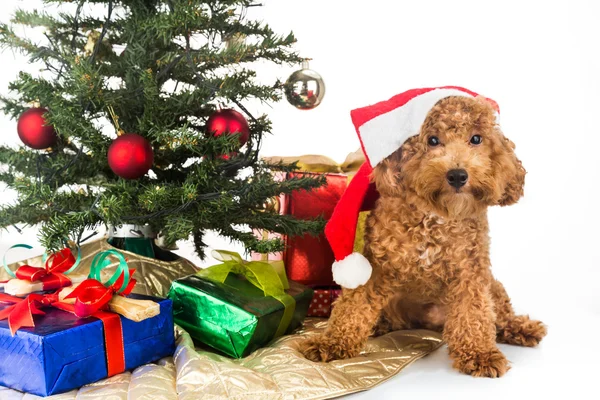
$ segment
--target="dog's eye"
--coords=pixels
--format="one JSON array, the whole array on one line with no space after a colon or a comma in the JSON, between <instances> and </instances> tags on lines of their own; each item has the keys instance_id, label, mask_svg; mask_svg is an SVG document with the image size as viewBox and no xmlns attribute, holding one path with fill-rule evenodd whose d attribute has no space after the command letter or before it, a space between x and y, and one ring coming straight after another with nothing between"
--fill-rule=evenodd
<instances>
[{"instance_id":1,"label":"dog's eye","mask_svg":"<svg viewBox=\"0 0 600 400\"><path fill-rule=\"evenodd\" d=\"M477 145L481 144L483 140L481 136L479 135L473 135L470 140L470 143L474 145Z\"/></svg>"},{"instance_id":2,"label":"dog's eye","mask_svg":"<svg viewBox=\"0 0 600 400\"><path fill-rule=\"evenodd\" d=\"M434 136L430 136L428 139L428 145L434 147L440 145L440 141L438 137Z\"/></svg>"}]
</instances>

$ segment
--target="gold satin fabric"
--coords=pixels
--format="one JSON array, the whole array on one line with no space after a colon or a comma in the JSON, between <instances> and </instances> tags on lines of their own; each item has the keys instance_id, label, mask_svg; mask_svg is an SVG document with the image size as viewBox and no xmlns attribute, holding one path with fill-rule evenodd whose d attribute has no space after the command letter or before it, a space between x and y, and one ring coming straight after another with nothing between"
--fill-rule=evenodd
<instances>
[{"instance_id":1,"label":"gold satin fabric","mask_svg":"<svg viewBox=\"0 0 600 400\"><path fill-rule=\"evenodd\" d=\"M327 363L316 363L306 360L297 350L298 342L307 336L317 334L325 328L328 320L317 318L310 318L305 321L305 327L295 334L282 337L245 358L237 360L218 355L207 349L195 348L189 335L177 327L177 347L174 357L165 358L157 363L144 366L65 394L47 397L52 400L170 400L225 399L272 400L326 399L366 390L388 380L414 361L442 346L441 334L424 330L398 331L376 338L370 338L364 351L359 357ZM0 387L0 400L29 400L39 398Z\"/></svg>"}]
</instances>

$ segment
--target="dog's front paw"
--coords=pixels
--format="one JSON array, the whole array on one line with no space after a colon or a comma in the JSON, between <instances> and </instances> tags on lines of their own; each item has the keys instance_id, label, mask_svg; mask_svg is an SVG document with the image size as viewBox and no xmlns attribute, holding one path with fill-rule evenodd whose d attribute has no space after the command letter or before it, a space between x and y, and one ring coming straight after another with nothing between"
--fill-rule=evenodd
<instances>
[{"instance_id":1,"label":"dog's front paw","mask_svg":"<svg viewBox=\"0 0 600 400\"><path fill-rule=\"evenodd\" d=\"M324 335L318 335L316 336L305 340L299 344L299 350L308 360L319 362L328 362L334 360L351 358L357 356L360 352L361 348L358 346L354 346Z\"/></svg>"},{"instance_id":2,"label":"dog's front paw","mask_svg":"<svg viewBox=\"0 0 600 400\"><path fill-rule=\"evenodd\" d=\"M499 342L523 346L532 347L537 345L547 333L546 328L541 321L531 320L526 316L517 316L508 322L506 326L498 331L497 337Z\"/></svg>"},{"instance_id":3,"label":"dog's front paw","mask_svg":"<svg viewBox=\"0 0 600 400\"><path fill-rule=\"evenodd\" d=\"M495 378L503 376L510 368L507 360L505 357L499 350L496 349L491 351L476 353L472 352L464 353L458 353L452 354L454 361L453 367L464 373L477 377L486 377Z\"/></svg>"}]
</instances>

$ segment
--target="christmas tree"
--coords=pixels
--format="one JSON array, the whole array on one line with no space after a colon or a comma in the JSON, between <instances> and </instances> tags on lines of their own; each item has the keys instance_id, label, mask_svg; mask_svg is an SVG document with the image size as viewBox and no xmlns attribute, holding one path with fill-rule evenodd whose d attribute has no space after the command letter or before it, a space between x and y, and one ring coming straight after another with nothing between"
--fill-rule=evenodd
<instances>
[{"instance_id":1,"label":"christmas tree","mask_svg":"<svg viewBox=\"0 0 600 400\"><path fill-rule=\"evenodd\" d=\"M203 257L203 232L210 229L244 244L248 250L267 253L283 249L282 240L258 240L250 230L261 229L292 235L320 232L324 226L321 220L301 220L278 214L268 201L279 194L314 188L323 183L323 179L307 178L275 181L272 172L293 170L294 166L270 165L258 158L262 137L272 129L266 115L254 116L243 106L246 101L279 101L284 86L279 80L266 84L257 82L254 62L296 63L302 60L293 50L294 35L277 35L265 23L247 20L244 12L255 4L248 0L87 0L45 0L59 12L19 10L9 24L0 24L0 44L24 54L43 67L39 74L21 73L0 103L4 112L19 120L19 135L26 145L19 148L0 147L0 179L19 194L16 202L0 209L0 227L24 223L31 225L40 224L39 240L48 249L62 248L65 238L81 240L84 231L104 225L147 224L169 244L192 236L197 253ZM36 41L15 34L18 25L43 31L43 39Z\"/></svg>"}]
</instances>

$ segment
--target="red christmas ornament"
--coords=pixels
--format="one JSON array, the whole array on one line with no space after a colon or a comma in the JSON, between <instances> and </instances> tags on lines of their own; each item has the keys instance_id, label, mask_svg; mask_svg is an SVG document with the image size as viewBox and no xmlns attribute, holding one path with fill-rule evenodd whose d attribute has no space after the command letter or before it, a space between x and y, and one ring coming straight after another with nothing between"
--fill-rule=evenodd
<instances>
[{"instance_id":1,"label":"red christmas ornament","mask_svg":"<svg viewBox=\"0 0 600 400\"><path fill-rule=\"evenodd\" d=\"M209 118L206 124L207 132L215 136L219 136L225 133L228 134L239 134L240 145L242 146L248 141L250 132L248 123L242 114L232 109L224 109L216 112L211 116Z\"/></svg>"},{"instance_id":2,"label":"red christmas ornament","mask_svg":"<svg viewBox=\"0 0 600 400\"><path fill-rule=\"evenodd\" d=\"M47 124L43 115L49 111L44 108L30 108L23 113L18 119L17 128L18 134L23 143L27 146L34 149L45 149L55 144L57 139L57 135L52 125Z\"/></svg>"},{"instance_id":3,"label":"red christmas ornament","mask_svg":"<svg viewBox=\"0 0 600 400\"><path fill-rule=\"evenodd\" d=\"M110 146L108 152L108 162L111 169L115 174L125 179L137 179L146 174L152 165L154 157L152 148L150 144L146 139L139 135L134 133L128 133L117 138Z\"/></svg>"}]
</instances>

